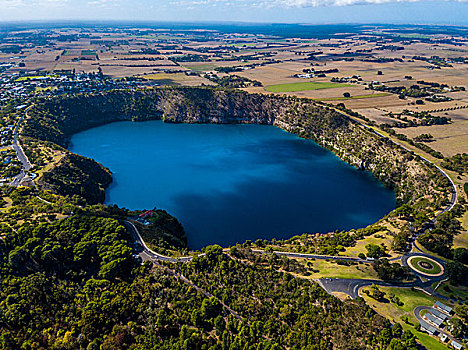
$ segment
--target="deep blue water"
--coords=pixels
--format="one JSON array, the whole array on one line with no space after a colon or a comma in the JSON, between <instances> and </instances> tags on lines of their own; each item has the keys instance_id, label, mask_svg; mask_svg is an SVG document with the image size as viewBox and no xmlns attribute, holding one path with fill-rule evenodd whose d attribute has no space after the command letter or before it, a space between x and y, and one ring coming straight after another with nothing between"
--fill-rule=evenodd
<instances>
[{"instance_id":1,"label":"deep blue water","mask_svg":"<svg viewBox=\"0 0 468 350\"><path fill-rule=\"evenodd\" d=\"M97 160L112 171L114 180L108 189L106 202L133 209L163 208L180 220L185 228L190 248L197 248L216 243L226 246L247 240L279 238L284 239L297 234L322 232L363 227L378 220L395 207L394 195L366 172L359 171L340 160L332 153L320 147L312 141L301 139L273 126L249 125L169 124L159 121L138 122L121 122L110 124L85 131L73 136L71 142L71 151Z\"/></svg>"}]
</instances>

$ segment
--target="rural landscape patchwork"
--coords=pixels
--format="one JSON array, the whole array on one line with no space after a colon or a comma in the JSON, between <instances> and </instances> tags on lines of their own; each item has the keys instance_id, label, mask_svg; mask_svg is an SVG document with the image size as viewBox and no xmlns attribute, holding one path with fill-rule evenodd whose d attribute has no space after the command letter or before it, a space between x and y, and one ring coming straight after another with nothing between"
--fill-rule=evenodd
<instances>
[{"instance_id":1,"label":"rural landscape patchwork","mask_svg":"<svg viewBox=\"0 0 468 350\"><path fill-rule=\"evenodd\" d=\"M0 22L0 349L204 349L208 350L275 349L464 349L468 341L468 26L387 24L304 24L100 22L23 22Z\"/></svg>"}]
</instances>

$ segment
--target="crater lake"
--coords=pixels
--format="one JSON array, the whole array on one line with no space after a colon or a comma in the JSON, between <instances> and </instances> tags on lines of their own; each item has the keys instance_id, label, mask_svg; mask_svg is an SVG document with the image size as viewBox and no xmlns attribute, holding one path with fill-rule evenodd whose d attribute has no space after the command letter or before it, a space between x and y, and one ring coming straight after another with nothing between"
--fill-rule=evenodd
<instances>
[{"instance_id":1,"label":"crater lake","mask_svg":"<svg viewBox=\"0 0 468 350\"><path fill-rule=\"evenodd\" d=\"M299 138L276 127L263 125L171 124L160 121L141 122L118 122L83 131L73 136L70 145L70 151L94 159L110 169L113 175L113 182L106 191L106 204L114 204L131 209L151 209L155 207L165 210L177 218L184 226L191 250L214 244L226 246L258 239L285 239L304 233L320 233L364 227L378 220L396 207L393 191L385 188L367 172L355 169L312 141Z\"/></svg>"}]
</instances>

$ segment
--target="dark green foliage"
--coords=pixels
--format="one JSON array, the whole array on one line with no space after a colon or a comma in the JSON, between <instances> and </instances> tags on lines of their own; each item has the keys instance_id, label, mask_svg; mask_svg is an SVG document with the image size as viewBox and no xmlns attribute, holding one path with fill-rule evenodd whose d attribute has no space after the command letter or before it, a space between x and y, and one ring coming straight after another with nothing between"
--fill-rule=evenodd
<instances>
[{"instance_id":1,"label":"dark green foliage","mask_svg":"<svg viewBox=\"0 0 468 350\"><path fill-rule=\"evenodd\" d=\"M185 277L213 296L208 296L175 277L172 271L161 267L150 270L150 263L140 267L133 258L128 234L115 218L88 216L87 210L70 218L34 227L25 224L17 233L7 235L0 245L1 282L0 295L0 347L7 350L21 348L74 349L153 349L157 345L157 349L242 349L246 348L267 349L303 348L370 349L376 344L390 345L392 332L390 323L359 301L343 302L329 295L315 283L272 269L261 257L259 265L228 258L219 246L206 247L204 255L194 259L191 263L170 267L182 270ZM399 333L392 336L401 344L409 341ZM121 215L123 210L111 209L107 215ZM239 314L241 319L235 317L226 309L226 305Z\"/></svg>"},{"instance_id":2,"label":"dark green foliage","mask_svg":"<svg viewBox=\"0 0 468 350\"><path fill-rule=\"evenodd\" d=\"M109 170L92 160L75 154L69 153L63 158L57 166L46 172L41 180L43 186L59 194L66 196L79 196L85 199L88 203L93 204L103 202L105 198L105 188L112 182L112 177Z\"/></svg>"},{"instance_id":3,"label":"dark green foliage","mask_svg":"<svg viewBox=\"0 0 468 350\"><path fill-rule=\"evenodd\" d=\"M178 249L187 247L187 238L183 227L177 219L163 210L154 210L154 215L149 220L150 224L147 226L136 223L141 234L145 242L151 247L156 247L168 249Z\"/></svg>"},{"instance_id":4,"label":"dark green foliage","mask_svg":"<svg viewBox=\"0 0 468 350\"><path fill-rule=\"evenodd\" d=\"M459 304L461 305L457 305L455 308L456 315L460 317L467 325L468 323L468 304Z\"/></svg>"},{"instance_id":5,"label":"dark green foliage","mask_svg":"<svg viewBox=\"0 0 468 350\"><path fill-rule=\"evenodd\" d=\"M463 206L456 205L452 211L444 213L438 216L437 221L435 224L435 229L431 231L427 231L418 238L418 241L427 249L449 259L454 259L464 263L466 263L466 249L462 248L453 250L452 248L454 235L459 234L460 230L462 229L461 224L457 217L464 213ZM455 259L455 250L456 252L457 257Z\"/></svg>"},{"instance_id":6,"label":"dark green foliage","mask_svg":"<svg viewBox=\"0 0 468 350\"><path fill-rule=\"evenodd\" d=\"M128 274L131 267L132 253L126 242L127 235L125 229L117 221L112 219L83 216L75 216L64 220L56 221L50 224L42 224L35 227L25 224L17 233L8 235L2 243L1 247L4 254L2 271L14 276L26 276L37 272L41 272L61 278L66 278L77 282L95 275L111 280L119 276Z\"/></svg>"},{"instance_id":7,"label":"dark green foliage","mask_svg":"<svg viewBox=\"0 0 468 350\"><path fill-rule=\"evenodd\" d=\"M300 349L315 344L324 347L347 348L351 345L355 348L365 348L363 342L371 336L365 328L380 327L386 323L379 315L373 315L372 311L358 302L341 303L327 294L315 284L302 279L297 279L288 274L275 271L277 264L281 264L281 260L272 256L272 260L255 260L254 264L233 260L223 255L219 246L206 248L207 255L196 258L191 264L182 266L184 275L225 303L251 322L250 331L237 328L243 336L239 340L242 348L251 342L263 339L275 339L281 346ZM217 317L211 322L209 317L202 317L203 311L194 315L193 321L199 322L208 328L212 327ZM239 246L231 248L231 254L235 256L246 257L246 252ZM360 320L346 325L341 321L349 316ZM204 304L209 304L209 300L205 299ZM253 298L245 297L252 294ZM227 329L231 329L228 322Z\"/></svg>"},{"instance_id":8,"label":"dark green foliage","mask_svg":"<svg viewBox=\"0 0 468 350\"><path fill-rule=\"evenodd\" d=\"M450 158L445 158L441 165L446 168L457 172L461 174L464 173L468 173L468 156L467 152L462 154L457 154L453 156Z\"/></svg>"},{"instance_id":9,"label":"dark green foliage","mask_svg":"<svg viewBox=\"0 0 468 350\"><path fill-rule=\"evenodd\" d=\"M386 293L382 291L375 285L373 285L370 290L370 293L367 289L366 291L369 296L376 300L380 302L384 302L387 301L386 297L385 299Z\"/></svg>"},{"instance_id":10,"label":"dark green foliage","mask_svg":"<svg viewBox=\"0 0 468 350\"><path fill-rule=\"evenodd\" d=\"M217 83L220 87L232 89L233 88L243 88L251 86L259 87L257 86L263 86L261 82L254 80L248 79L248 78L235 75L228 75L221 78L214 74L205 74L205 78Z\"/></svg>"},{"instance_id":11,"label":"dark green foliage","mask_svg":"<svg viewBox=\"0 0 468 350\"><path fill-rule=\"evenodd\" d=\"M392 247L391 245L392 250L397 251L403 252L403 251L407 250L408 246L408 241L411 235L411 232L407 229L403 229L398 233L394 235L392 242Z\"/></svg>"},{"instance_id":12,"label":"dark green foliage","mask_svg":"<svg viewBox=\"0 0 468 350\"><path fill-rule=\"evenodd\" d=\"M429 231L420 236L418 240L423 246L429 250L438 254L445 257L451 257L451 246L453 242L453 235L448 234L442 230L432 230L434 231Z\"/></svg>"},{"instance_id":13,"label":"dark green foliage","mask_svg":"<svg viewBox=\"0 0 468 350\"><path fill-rule=\"evenodd\" d=\"M386 255L385 249L382 246L370 243L371 244L367 244L365 247L367 251L367 257L377 259L385 255Z\"/></svg>"},{"instance_id":14,"label":"dark green foliage","mask_svg":"<svg viewBox=\"0 0 468 350\"><path fill-rule=\"evenodd\" d=\"M132 255L130 237L118 220L127 217L127 210L96 205L73 209L75 216L51 223L14 225L16 231L9 229L0 245L1 278L0 301L0 348L103 349L327 349L415 348L414 337L411 333L393 330L388 321L376 314L360 300L343 302L329 295L313 281L294 277L290 272L307 275L309 268L287 258L271 254L254 254L246 245L232 248L228 257L219 246L206 247L203 255L186 264L160 266L140 265ZM390 142L364 130L346 116L330 108L316 105L309 100L292 97L282 97L206 88L171 88L143 91L116 91L90 95L64 96L37 102L24 126L24 136L65 146L73 133L112 121L162 119L167 122L276 124L302 137L312 139L336 152L338 156L362 169L369 169L388 186L393 186L401 202L416 200L422 196L433 195L435 187L444 189L449 186L435 169L422 163ZM66 196L76 203L82 197L89 203L97 203L103 199L103 190L110 180L109 172L94 161L68 153L58 166L44 175L42 185ZM355 243L356 238L377 232L380 227L371 227L352 234L344 232L317 238L319 250L337 252ZM175 221L164 213L157 211L153 224L162 230L157 242L174 246L183 240ZM407 269L384 260L374 263L381 278L399 280L408 277ZM13 189L10 198L30 216L34 211L26 204L40 202L29 189ZM449 221L442 224L445 229L453 224ZM12 211L18 221L24 218Z\"/></svg>"},{"instance_id":15,"label":"dark green foliage","mask_svg":"<svg viewBox=\"0 0 468 350\"><path fill-rule=\"evenodd\" d=\"M428 142L433 141L434 138L433 135L429 134L421 134L413 138L415 141L420 142Z\"/></svg>"},{"instance_id":16,"label":"dark green foliage","mask_svg":"<svg viewBox=\"0 0 468 350\"><path fill-rule=\"evenodd\" d=\"M458 262L451 262L447 263L446 268L446 272L449 278L451 283L456 286L457 285L468 285L468 281L467 281L466 277L468 274L468 267L457 261Z\"/></svg>"},{"instance_id":17,"label":"dark green foliage","mask_svg":"<svg viewBox=\"0 0 468 350\"><path fill-rule=\"evenodd\" d=\"M468 249L466 248L455 248L453 251L453 258L454 260L464 264L467 265L468 265Z\"/></svg>"},{"instance_id":18,"label":"dark green foliage","mask_svg":"<svg viewBox=\"0 0 468 350\"><path fill-rule=\"evenodd\" d=\"M380 278L385 281L400 281L409 279L412 276L410 268L406 266L402 266L397 263L391 263L386 259L378 259L373 264L374 271L375 270Z\"/></svg>"},{"instance_id":19,"label":"dark green foliage","mask_svg":"<svg viewBox=\"0 0 468 350\"><path fill-rule=\"evenodd\" d=\"M448 326L452 335L455 337L459 338L459 339L464 337L468 332L468 328L465 323L461 320L457 318L451 318L448 322Z\"/></svg>"}]
</instances>

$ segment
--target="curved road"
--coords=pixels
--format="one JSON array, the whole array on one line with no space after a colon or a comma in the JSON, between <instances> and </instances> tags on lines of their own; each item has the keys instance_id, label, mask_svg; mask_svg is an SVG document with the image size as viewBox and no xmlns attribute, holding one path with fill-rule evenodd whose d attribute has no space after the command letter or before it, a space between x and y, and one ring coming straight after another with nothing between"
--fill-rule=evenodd
<instances>
[{"instance_id":1,"label":"curved road","mask_svg":"<svg viewBox=\"0 0 468 350\"><path fill-rule=\"evenodd\" d=\"M186 256L177 258L166 256L153 251L147 246L136 227L132 222L125 220L124 222L135 241L141 244L143 250L140 254L143 260L154 260L165 261L174 263L181 262L188 262L192 260L194 256ZM337 285L338 289L346 289L348 294L353 298L357 297L359 289L364 286L372 284L407 287L424 285L420 280L413 285L411 284L400 285L374 280L342 280L341 284L336 282L338 279L323 279L320 283L327 290L326 286L331 284L330 281L336 281L332 284ZM457 199L457 190L455 184L445 171L438 166L427 159L415 153L411 150L401 144L396 142L379 132L358 120L340 111L335 109L339 113L346 117L351 119L367 130L382 138L388 139L397 146L401 147L414 154L426 162L435 166L450 182L452 186L452 193L449 205L440 213L437 216L452 209L456 203ZM21 146L18 142L18 135L21 124L24 118L32 107L32 105L25 109L25 113L18 121L14 131L12 146L23 167L21 173L14 178L11 185L15 186L19 185L26 176L25 171L31 170L31 165ZM370 263L370 260L362 259L356 257L330 256L302 253L291 252L273 251L274 254L280 255L293 258L303 258L310 259L351 261L353 262ZM400 257L391 259L395 260L402 259L403 263L410 254L406 254ZM263 250L255 249L253 251L259 253L265 253ZM431 283L436 279L431 279ZM433 290L431 294L436 293ZM431 221L435 222L436 218Z\"/></svg>"},{"instance_id":2,"label":"curved road","mask_svg":"<svg viewBox=\"0 0 468 350\"><path fill-rule=\"evenodd\" d=\"M359 295L359 290L364 287L375 285L386 287L411 288L415 288L420 290L429 295L437 297L446 300L450 299L433 291L431 284L445 278L442 276L431 279L426 282L422 282L418 275L416 280L412 282L401 283L391 282L385 282L381 280L363 279L349 279L329 278L317 279L316 282L329 293L338 292L349 295L352 299L356 299Z\"/></svg>"},{"instance_id":3,"label":"curved road","mask_svg":"<svg viewBox=\"0 0 468 350\"><path fill-rule=\"evenodd\" d=\"M354 279L335 279L327 278L316 281L328 292L339 291L346 293L353 299L357 297L359 292L360 288L374 284L385 286L404 287L402 288L417 287L425 291L425 293L445 299L447 298L437 293L431 288L431 284L439 280L443 279L443 276L429 279L429 281L423 283L420 278L419 274L416 273L417 281L409 283L393 283L376 280ZM397 146L402 148L426 162L433 165L440 171L442 175L448 179L452 187L452 191L449 204L432 220L433 224L437 221L437 217L443 213L450 211L455 205L457 201L457 189L455 184L447 173L437 165L408 148L358 120L346 114L339 110L335 109L340 114L352 120L370 132L380 137L388 140ZM124 221L137 242L140 242L144 248L141 254L144 259L152 259L171 262L188 262L192 260L192 256L175 258L162 255L153 251L147 247L134 224L128 221ZM301 258L327 260L327 259L367 263L372 261L355 257L333 256L329 256L303 253L291 252L273 251L272 253L292 258ZM404 265L409 256L414 255L414 253L408 253L399 257L390 259L389 260L393 261L401 259ZM265 251L258 249L252 249L257 253L266 253ZM433 256L422 252L420 254L433 258ZM411 247L416 247L413 240ZM415 234L416 237L420 234Z\"/></svg>"},{"instance_id":4,"label":"curved road","mask_svg":"<svg viewBox=\"0 0 468 350\"><path fill-rule=\"evenodd\" d=\"M416 153L402 144L392 139L371 127L365 124L360 120L345 113L335 108L333 108L335 111L344 116L351 119L364 128L374 134L380 137L388 140L394 144L404 149L428 163L435 166L442 174L442 175L448 179L452 187L452 191L451 195L450 202L447 207L440 212L437 216L443 213L450 211L455 205L457 201L458 194L457 189L455 184L448 174L441 168L426 158ZM436 222L436 218L432 221Z\"/></svg>"},{"instance_id":5,"label":"curved road","mask_svg":"<svg viewBox=\"0 0 468 350\"><path fill-rule=\"evenodd\" d=\"M442 330L434 325L430 324L421 317L421 312L424 310L428 310L428 312L431 308L432 307L424 306L417 306L413 311L414 315L421 325L423 325L426 327L430 326L431 327L435 328L439 333L444 334L450 339L450 340L455 341L460 343L460 341L455 338L448 333Z\"/></svg>"},{"instance_id":6,"label":"curved road","mask_svg":"<svg viewBox=\"0 0 468 350\"><path fill-rule=\"evenodd\" d=\"M18 142L18 132L25 115L27 116L27 112L33 106L26 107L25 114L21 116L21 117L18 121L14 130L12 147L15 151L18 159L22 165L22 169L20 173L14 177L10 185L13 186L18 186L23 180L26 176L25 171L29 171L32 167L20 144Z\"/></svg>"},{"instance_id":7,"label":"curved road","mask_svg":"<svg viewBox=\"0 0 468 350\"><path fill-rule=\"evenodd\" d=\"M192 260L194 256L188 256L176 258L172 257L165 256L156 252L155 252L148 247L142 238L138 230L135 225L131 222L125 219L124 223L129 230L131 235L135 242L139 243L143 247L143 251L139 254L143 260L154 260L165 261L173 263L182 262L188 262ZM205 254L200 254L203 255Z\"/></svg>"},{"instance_id":8,"label":"curved road","mask_svg":"<svg viewBox=\"0 0 468 350\"><path fill-rule=\"evenodd\" d=\"M416 272L416 281L404 283L386 282L380 280L364 279L351 279L325 278L316 280L328 293L341 292L347 294L353 299L359 296L359 290L364 287L374 284L382 286L407 288L414 287L424 290L425 293L444 299L449 299L437 293L432 289L431 285L435 282L444 279L444 275L430 278L426 282L422 282L420 275ZM125 220L124 222L135 242L139 243L144 248L139 254L144 261L148 260L153 261L164 261L173 263L184 262L190 262L194 256L174 257L166 256L153 251L146 245L137 228L132 222ZM354 262L371 263L371 261L353 257L335 256L330 256L290 252L273 251L272 253L292 258L302 258L309 259L353 261ZM391 260L401 259L404 266L408 257L414 255L423 255L435 259L439 262L444 263L428 254L412 253L410 252ZM264 250L256 249L252 249L253 253L268 254Z\"/></svg>"}]
</instances>

